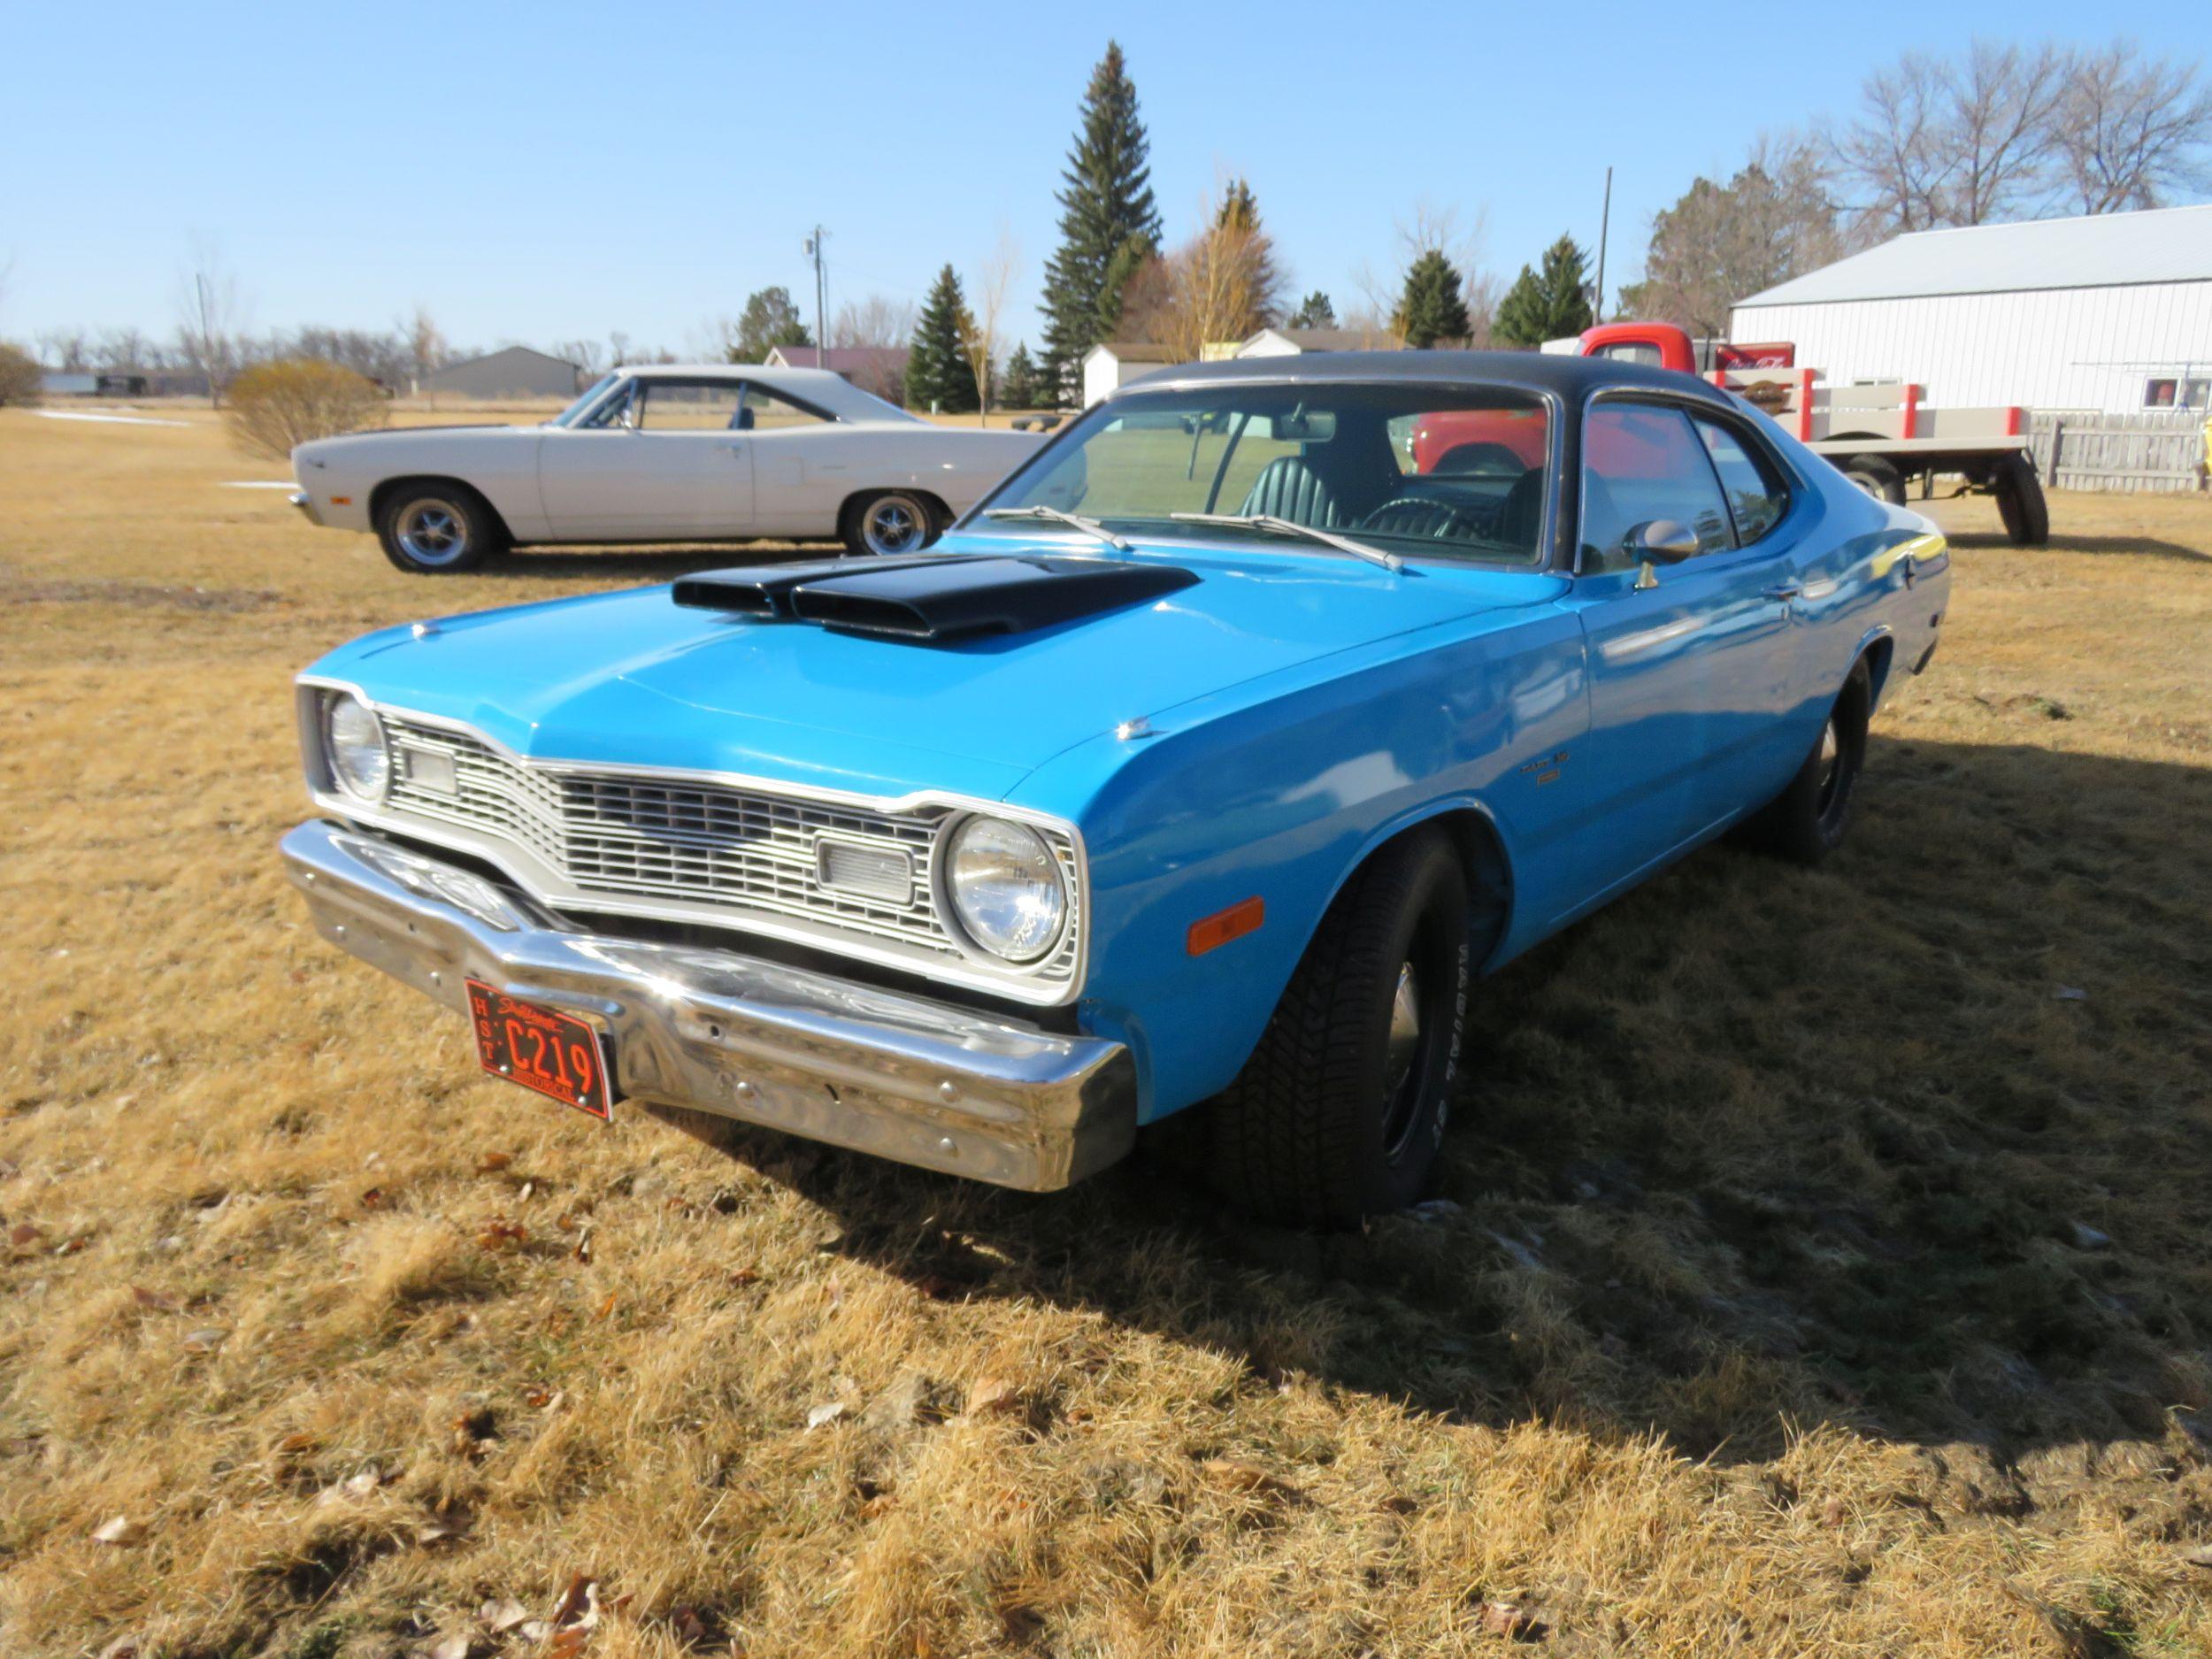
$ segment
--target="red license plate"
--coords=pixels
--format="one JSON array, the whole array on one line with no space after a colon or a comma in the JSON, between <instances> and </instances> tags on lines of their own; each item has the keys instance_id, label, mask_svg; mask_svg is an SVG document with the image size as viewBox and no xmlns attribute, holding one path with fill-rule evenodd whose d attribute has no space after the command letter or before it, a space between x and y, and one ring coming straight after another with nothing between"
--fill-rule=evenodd
<instances>
[{"instance_id":1,"label":"red license plate","mask_svg":"<svg viewBox=\"0 0 2212 1659\"><path fill-rule=\"evenodd\" d=\"M612 1117L608 1045L596 1030L574 1016L507 995L492 986L469 979L466 982L473 1031L483 1070L606 1120Z\"/></svg>"}]
</instances>

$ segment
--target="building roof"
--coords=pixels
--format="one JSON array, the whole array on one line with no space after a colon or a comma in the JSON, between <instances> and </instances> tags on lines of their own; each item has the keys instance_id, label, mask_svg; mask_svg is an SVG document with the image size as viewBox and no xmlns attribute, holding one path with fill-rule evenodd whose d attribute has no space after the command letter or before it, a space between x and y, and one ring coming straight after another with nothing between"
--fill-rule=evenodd
<instances>
[{"instance_id":1,"label":"building roof","mask_svg":"<svg viewBox=\"0 0 2212 1659\"><path fill-rule=\"evenodd\" d=\"M1386 350L1402 349L1397 340L1384 329L1269 327L1259 331L1251 340L1271 336L1288 342L1305 352L1354 350Z\"/></svg>"},{"instance_id":2,"label":"building roof","mask_svg":"<svg viewBox=\"0 0 2212 1659\"><path fill-rule=\"evenodd\" d=\"M2061 219L2039 220L1910 233L1735 303L1738 308L1935 296L2212 280L2212 204Z\"/></svg>"},{"instance_id":3,"label":"building roof","mask_svg":"<svg viewBox=\"0 0 2212 1659\"><path fill-rule=\"evenodd\" d=\"M1147 342L1105 342L1094 345L1085 354L1085 360L1096 354L1106 353L1123 362L1148 363L1171 363L1179 360L1177 354L1170 347Z\"/></svg>"},{"instance_id":4,"label":"building roof","mask_svg":"<svg viewBox=\"0 0 2212 1659\"><path fill-rule=\"evenodd\" d=\"M911 353L909 347L883 345L831 347L826 350L817 346L776 346L768 352L768 362L778 366L826 369L849 377L886 370L902 374Z\"/></svg>"},{"instance_id":5,"label":"building roof","mask_svg":"<svg viewBox=\"0 0 2212 1659\"><path fill-rule=\"evenodd\" d=\"M529 357L580 373L580 366L558 357L525 346L514 345L479 356L446 364L435 373L440 373L465 369L482 364L520 357Z\"/></svg>"}]
</instances>

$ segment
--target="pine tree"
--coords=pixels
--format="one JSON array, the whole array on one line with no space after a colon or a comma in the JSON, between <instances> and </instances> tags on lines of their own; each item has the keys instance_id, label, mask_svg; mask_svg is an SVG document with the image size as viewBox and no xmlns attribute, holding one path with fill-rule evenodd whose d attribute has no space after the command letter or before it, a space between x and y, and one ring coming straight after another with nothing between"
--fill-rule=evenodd
<instances>
[{"instance_id":1,"label":"pine tree","mask_svg":"<svg viewBox=\"0 0 2212 1659\"><path fill-rule=\"evenodd\" d=\"M1392 324L1409 348L1425 349L1442 342L1464 342L1471 333L1471 323L1462 294L1462 275L1440 250L1432 248L1422 252L1409 268L1400 304Z\"/></svg>"},{"instance_id":2,"label":"pine tree","mask_svg":"<svg viewBox=\"0 0 2212 1659\"><path fill-rule=\"evenodd\" d=\"M1124 280L1142 264L1142 258L1123 250L1138 238L1156 250L1163 230L1149 183L1148 142L1120 47L1111 40L1087 88L1079 130L1056 198L1062 206L1061 244L1046 267L1042 311L1046 326L1036 369L1042 383L1041 401L1056 406L1075 396L1081 357L1119 315L1119 292L1108 290L1110 267Z\"/></svg>"},{"instance_id":3,"label":"pine tree","mask_svg":"<svg viewBox=\"0 0 2212 1659\"><path fill-rule=\"evenodd\" d=\"M1325 292L1317 289L1308 295L1294 311L1286 319L1285 326L1295 329L1333 329L1338 326L1331 298Z\"/></svg>"},{"instance_id":4,"label":"pine tree","mask_svg":"<svg viewBox=\"0 0 2212 1659\"><path fill-rule=\"evenodd\" d=\"M1535 349L1548 340L1579 335L1592 321L1586 273L1586 256L1571 236L1564 234L1545 252L1540 272L1525 265L1511 289L1499 305L1493 324L1493 336L1502 344Z\"/></svg>"},{"instance_id":5,"label":"pine tree","mask_svg":"<svg viewBox=\"0 0 2212 1659\"><path fill-rule=\"evenodd\" d=\"M1038 396L1035 367L1025 343L1018 343L1008 360L1000 380L997 399L1002 407L1020 411L1035 408Z\"/></svg>"},{"instance_id":6,"label":"pine tree","mask_svg":"<svg viewBox=\"0 0 2212 1659\"><path fill-rule=\"evenodd\" d=\"M963 347L973 326L960 280L950 264L946 265L931 288L918 318L908 362L905 384L907 406L914 411L958 413L977 411L980 403L975 372Z\"/></svg>"},{"instance_id":7,"label":"pine tree","mask_svg":"<svg viewBox=\"0 0 2212 1659\"><path fill-rule=\"evenodd\" d=\"M814 342L786 288L772 287L749 295L737 326L736 336L726 346L726 356L732 363L761 363L770 349L777 346L811 346Z\"/></svg>"},{"instance_id":8,"label":"pine tree","mask_svg":"<svg viewBox=\"0 0 2212 1659\"><path fill-rule=\"evenodd\" d=\"M1263 228L1256 197L1248 180L1240 177L1230 181L1217 215L1217 227L1240 234L1244 251L1244 286L1250 297L1250 313L1228 331L1226 337L1242 339L1272 323L1282 302L1284 278L1273 257L1273 243Z\"/></svg>"}]
</instances>

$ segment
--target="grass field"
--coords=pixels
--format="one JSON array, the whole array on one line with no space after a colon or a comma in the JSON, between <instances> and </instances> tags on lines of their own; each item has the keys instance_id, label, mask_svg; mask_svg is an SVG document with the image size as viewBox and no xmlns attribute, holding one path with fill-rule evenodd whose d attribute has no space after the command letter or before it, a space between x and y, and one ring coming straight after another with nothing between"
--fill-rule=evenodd
<instances>
[{"instance_id":1,"label":"grass field","mask_svg":"<svg viewBox=\"0 0 2212 1659\"><path fill-rule=\"evenodd\" d=\"M2212 1650L2212 501L2059 496L2049 549L2007 548L1985 503L1942 507L1960 549L1944 654L1880 718L1851 848L1811 876L1724 847L1703 854L1483 986L1440 1207L1338 1240L1247 1228L1141 1166L1047 1199L983 1190L761 1134L711 1145L634 1112L608 1129L477 1076L461 1025L316 941L277 869L273 841L302 815L288 678L332 641L389 621L663 577L717 554L528 554L437 582L397 575L367 541L309 529L206 423L146 429L55 422L0 414L0 1655L1394 1655L1503 1652L1517 1637L1557 1655L2202 1655Z\"/></svg>"}]
</instances>

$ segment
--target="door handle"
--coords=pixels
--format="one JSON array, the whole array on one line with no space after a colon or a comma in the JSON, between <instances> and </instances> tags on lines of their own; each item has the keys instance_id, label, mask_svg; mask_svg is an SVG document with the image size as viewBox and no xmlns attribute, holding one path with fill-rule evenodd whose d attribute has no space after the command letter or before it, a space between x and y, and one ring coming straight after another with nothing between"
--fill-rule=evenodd
<instances>
[{"instance_id":1,"label":"door handle","mask_svg":"<svg viewBox=\"0 0 2212 1659\"><path fill-rule=\"evenodd\" d=\"M726 445L729 451L733 455L743 455L745 446L741 441L729 441Z\"/></svg>"},{"instance_id":2,"label":"door handle","mask_svg":"<svg viewBox=\"0 0 2212 1659\"><path fill-rule=\"evenodd\" d=\"M1780 583L1763 589L1763 596L1770 600L1786 602L1800 596L1803 590L1800 583Z\"/></svg>"}]
</instances>

